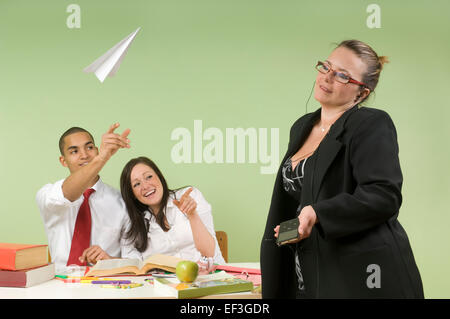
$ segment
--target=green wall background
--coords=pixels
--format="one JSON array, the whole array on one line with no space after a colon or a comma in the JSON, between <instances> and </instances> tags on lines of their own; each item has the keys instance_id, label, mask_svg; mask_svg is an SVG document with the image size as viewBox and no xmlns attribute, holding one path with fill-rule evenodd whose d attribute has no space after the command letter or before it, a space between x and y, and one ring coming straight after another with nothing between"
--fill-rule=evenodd
<instances>
[{"instance_id":1,"label":"green wall background","mask_svg":"<svg viewBox=\"0 0 450 319\"><path fill-rule=\"evenodd\" d=\"M408 233L423 279L426 298L449 298L450 253L447 246L450 241L448 205L450 173L448 89L450 85L450 41L450 0L417 1L357 0L335 1L198 0L180 1L42 0L38 1L0 0L0 135L2 139L0 162L0 242L46 243L47 239L35 200L36 191L45 184L66 177L69 172L59 164L57 143L60 135L70 126L81 126L91 131L98 142L111 123L121 122L120 130L130 127L131 150L119 150L100 174L105 182L118 188L120 171L130 158L145 155L155 160L165 174L170 187L192 184L199 188L213 207L215 228L229 233L230 262L259 261L259 245L265 223L275 176L260 174L261 163L208 164L204 163L174 164L169 154L175 142L169 138L176 127L185 127L193 133L194 120L202 120L203 128L216 127L224 133L227 128L279 128L279 159L286 150L290 125L302 115L316 74L313 67L317 60L326 58L334 47L333 43L353 37L367 42L381 55L387 55L391 61L384 69L376 93L365 105L387 110L397 127L404 181L400 221ZM83 69L140 25L141 30L132 44L116 76L100 83L94 75L83 73ZM77 3L81 9L81 29L71 29L66 26L67 5ZM366 19L371 15L365 9L373 2L381 7L381 28L367 28ZM312 97L307 111L316 110L320 106Z\"/></svg>"}]
</instances>

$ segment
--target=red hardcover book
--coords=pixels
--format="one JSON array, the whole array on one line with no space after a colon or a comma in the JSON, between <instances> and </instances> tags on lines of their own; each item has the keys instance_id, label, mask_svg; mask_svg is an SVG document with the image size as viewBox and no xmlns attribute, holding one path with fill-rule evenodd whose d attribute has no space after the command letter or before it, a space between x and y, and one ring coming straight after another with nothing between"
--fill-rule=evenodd
<instances>
[{"instance_id":1,"label":"red hardcover book","mask_svg":"<svg viewBox=\"0 0 450 319\"><path fill-rule=\"evenodd\" d=\"M0 270L0 287L30 287L50 280L55 277L55 268L54 264L47 264L47 265L35 268L15 271L7 270Z\"/></svg>"},{"instance_id":2,"label":"red hardcover book","mask_svg":"<svg viewBox=\"0 0 450 319\"><path fill-rule=\"evenodd\" d=\"M12 243L0 243L0 269L7 270L16 270L27 269L42 266L47 264L48 260L47 245L16 244Z\"/></svg>"}]
</instances>

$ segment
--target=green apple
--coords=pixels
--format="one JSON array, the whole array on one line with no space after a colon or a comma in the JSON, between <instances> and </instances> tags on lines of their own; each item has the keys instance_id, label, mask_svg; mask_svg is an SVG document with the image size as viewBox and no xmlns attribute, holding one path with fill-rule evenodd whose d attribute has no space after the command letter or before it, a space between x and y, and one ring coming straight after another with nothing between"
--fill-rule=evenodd
<instances>
[{"instance_id":1,"label":"green apple","mask_svg":"<svg viewBox=\"0 0 450 319\"><path fill-rule=\"evenodd\" d=\"M178 279L182 282L188 282L188 283L192 282L197 278L198 274L198 270L199 268L197 263L190 261L185 260L179 262L176 267L176 275Z\"/></svg>"}]
</instances>

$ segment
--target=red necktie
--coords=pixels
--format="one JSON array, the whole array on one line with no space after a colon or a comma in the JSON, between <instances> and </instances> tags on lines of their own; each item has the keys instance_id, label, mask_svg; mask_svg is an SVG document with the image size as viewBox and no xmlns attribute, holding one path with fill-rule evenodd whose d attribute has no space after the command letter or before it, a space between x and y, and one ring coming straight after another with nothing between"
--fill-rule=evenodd
<instances>
[{"instance_id":1,"label":"red necktie","mask_svg":"<svg viewBox=\"0 0 450 319\"><path fill-rule=\"evenodd\" d=\"M89 198L91 194L96 191L93 189L87 189L83 194L84 200L79 209L76 220L72 241L70 253L67 264L67 266L74 264L82 266L86 266L86 262L82 263L79 261L79 257L81 256L85 249L90 248L91 226L91 213L89 205Z\"/></svg>"}]
</instances>

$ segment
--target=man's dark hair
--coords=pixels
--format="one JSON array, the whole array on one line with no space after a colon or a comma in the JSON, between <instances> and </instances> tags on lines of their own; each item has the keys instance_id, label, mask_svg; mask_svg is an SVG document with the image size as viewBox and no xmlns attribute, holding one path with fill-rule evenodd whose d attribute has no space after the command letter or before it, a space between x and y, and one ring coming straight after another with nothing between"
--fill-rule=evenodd
<instances>
[{"instance_id":1,"label":"man's dark hair","mask_svg":"<svg viewBox=\"0 0 450 319\"><path fill-rule=\"evenodd\" d=\"M93 143L95 144L93 136L86 130L82 128L78 127L72 127L63 133L59 140L59 147L61 155L64 156L64 140L66 136L76 133L81 132L88 133L91 138Z\"/></svg>"}]
</instances>

